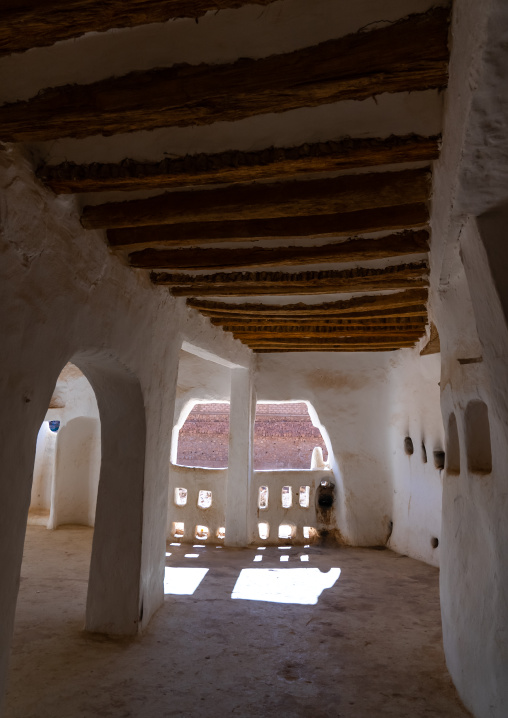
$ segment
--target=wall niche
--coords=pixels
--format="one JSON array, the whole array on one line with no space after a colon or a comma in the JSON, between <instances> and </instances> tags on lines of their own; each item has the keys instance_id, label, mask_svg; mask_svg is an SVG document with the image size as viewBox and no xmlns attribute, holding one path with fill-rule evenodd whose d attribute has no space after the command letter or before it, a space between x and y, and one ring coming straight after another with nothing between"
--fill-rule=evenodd
<instances>
[{"instance_id":1,"label":"wall niche","mask_svg":"<svg viewBox=\"0 0 508 718\"><path fill-rule=\"evenodd\" d=\"M455 413L452 412L449 417L448 424L447 440L446 463L446 469L448 474L460 474L460 447L457 424Z\"/></svg>"},{"instance_id":2,"label":"wall niche","mask_svg":"<svg viewBox=\"0 0 508 718\"><path fill-rule=\"evenodd\" d=\"M480 400L473 400L468 403L465 413L466 442L468 470L473 473L486 474L491 473L492 469L492 458L490 432L490 427L487 404Z\"/></svg>"}]
</instances>

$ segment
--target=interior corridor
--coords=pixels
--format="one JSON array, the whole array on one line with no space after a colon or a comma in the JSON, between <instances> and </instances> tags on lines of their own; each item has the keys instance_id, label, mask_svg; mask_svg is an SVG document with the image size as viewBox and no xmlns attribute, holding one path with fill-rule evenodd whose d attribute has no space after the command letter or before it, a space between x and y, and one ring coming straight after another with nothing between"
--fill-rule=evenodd
<instances>
[{"instance_id":1,"label":"interior corridor","mask_svg":"<svg viewBox=\"0 0 508 718\"><path fill-rule=\"evenodd\" d=\"M297 718L460 717L470 715L460 703L445 666L442 644L437 568L390 551L356 548L292 547L236 550L167 542L165 600L143 637L115 639L82 631L93 529L68 525L51 532L40 526L28 526L17 609L6 710L7 718L105 717L118 718L187 718L228 716ZM289 586L284 579L291 574Z\"/></svg>"}]
</instances>

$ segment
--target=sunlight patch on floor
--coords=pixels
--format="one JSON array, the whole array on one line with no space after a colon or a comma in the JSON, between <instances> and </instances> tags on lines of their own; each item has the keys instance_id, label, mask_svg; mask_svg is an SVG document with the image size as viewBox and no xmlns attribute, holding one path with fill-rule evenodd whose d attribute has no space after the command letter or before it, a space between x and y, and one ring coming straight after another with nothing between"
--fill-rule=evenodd
<instances>
[{"instance_id":1,"label":"sunlight patch on floor","mask_svg":"<svg viewBox=\"0 0 508 718\"><path fill-rule=\"evenodd\" d=\"M332 568L327 572L322 572L317 568L266 569L256 568L242 570L231 595L232 599L254 600L293 604L316 605L323 590L333 587L340 575L340 568Z\"/></svg>"},{"instance_id":2,"label":"sunlight patch on floor","mask_svg":"<svg viewBox=\"0 0 508 718\"><path fill-rule=\"evenodd\" d=\"M165 595L171 594L174 595L192 595L196 590L204 578L209 568L165 567L164 586L164 591Z\"/></svg>"}]
</instances>

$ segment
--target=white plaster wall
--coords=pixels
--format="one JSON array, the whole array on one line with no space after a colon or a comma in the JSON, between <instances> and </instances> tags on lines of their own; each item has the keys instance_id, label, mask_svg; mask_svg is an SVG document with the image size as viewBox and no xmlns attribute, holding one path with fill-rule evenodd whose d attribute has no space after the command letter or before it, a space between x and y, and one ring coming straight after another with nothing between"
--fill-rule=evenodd
<instances>
[{"instance_id":1,"label":"white plaster wall","mask_svg":"<svg viewBox=\"0 0 508 718\"><path fill-rule=\"evenodd\" d=\"M321 480L334 481L333 471L313 470L301 470L253 471L249 501L250 505L250 517L249 525L250 543L258 545L272 545L305 544L310 543L309 539L303 536L303 527L310 527L314 529L320 528L316 514L316 491ZM283 540L278 538L279 524L288 524L294 527L294 535L290 541ZM259 486L267 486L269 490L268 508L260 510L258 504ZM304 508L299 505L299 490L300 486L310 486L309 508ZM282 486L291 486L292 492L292 506L286 509L282 507ZM269 537L265 541L259 538L258 522L269 523Z\"/></svg>"},{"instance_id":2,"label":"white plaster wall","mask_svg":"<svg viewBox=\"0 0 508 718\"><path fill-rule=\"evenodd\" d=\"M441 540L441 527L443 472L435 468L433 452L445 450L444 433L440 402L440 382L441 359L440 354L420 356L418 350L403 350L398 353L391 375L391 394L389 420L389 429L393 486L393 507L392 511L393 531L388 544L393 550L438 566L440 547L434 548L431 543L432 539ZM405 453L404 442L405 437L411 437L413 444L414 452L411 456Z\"/></svg>"},{"instance_id":3,"label":"white plaster wall","mask_svg":"<svg viewBox=\"0 0 508 718\"><path fill-rule=\"evenodd\" d=\"M390 382L394 353L359 353L349 354L329 353L262 355L258 358L258 370L256 378L257 401L309 401L316 413L329 454L331 467L336 485L336 516L337 526L345 542L354 545L378 545L386 542L392 517L392 477L389 423L390 411Z\"/></svg>"},{"instance_id":4,"label":"white plaster wall","mask_svg":"<svg viewBox=\"0 0 508 718\"><path fill-rule=\"evenodd\" d=\"M209 469L193 467L185 467L177 465L171 465L169 484L169 492L167 526L167 539L186 543L219 545L225 543L217 538L217 530L225 526L226 487L228 473L227 469ZM212 491L212 505L206 509L199 508L197 503L200 490ZM176 487L187 489L187 504L183 506L178 506L175 501L175 491ZM184 536L180 539L174 539L172 532L173 522L184 522ZM196 539L195 529L197 525L203 525L209 528L209 539Z\"/></svg>"},{"instance_id":5,"label":"white plaster wall","mask_svg":"<svg viewBox=\"0 0 508 718\"><path fill-rule=\"evenodd\" d=\"M47 526L51 504L51 496L54 478L56 454L56 446L58 434L51 431L49 427L49 421L45 419L41 426L37 437L32 486L30 506L29 523L40 523Z\"/></svg>"},{"instance_id":6,"label":"white plaster wall","mask_svg":"<svg viewBox=\"0 0 508 718\"><path fill-rule=\"evenodd\" d=\"M48 411L38 436L31 501L28 522L43 524L52 529L62 524L71 523L93 526L94 522L101 461L99 412L94 392L89 382L80 370L72 364L68 364L59 376ZM49 420L60 420L60 428L56 433L49 430Z\"/></svg>"},{"instance_id":7,"label":"white plaster wall","mask_svg":"<svg viewBox=\"0 0 508 718\"><path fill-rule=\"evenodd\" d=\"M184 339L237 365L249 364L249 351L172 297L166 290L152 286L145 272L131 270L111 255L100 232L86 232L81 228L72 200L55 197L32 179L31 169L15 149L3 148L0 155L0 220L2 231L2 253L0 291L0 330L4 347L0 359L0 378L4 410L0 415L2 435L0 497L0 611L3 618L0 634L0 696L3 692L31 491L37 437L60 371L70 359L85 370L95 388L101 416L103 462L92 560L93 596L89 606L93 620L88 626L103 626L112 632L134 632L147 623L163 599L163 572L167 514L167 472L179 351ZM130 483L121 498L116 487L127 477Z\"/></svg>"}]
</instances>

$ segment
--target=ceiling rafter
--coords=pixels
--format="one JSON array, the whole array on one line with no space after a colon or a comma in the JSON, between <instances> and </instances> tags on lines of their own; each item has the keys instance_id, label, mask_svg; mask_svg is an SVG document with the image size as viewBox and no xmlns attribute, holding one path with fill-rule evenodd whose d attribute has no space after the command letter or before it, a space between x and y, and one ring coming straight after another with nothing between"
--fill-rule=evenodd
<instances>
[{"instance_id":1,"label":"ceiling rafter","mask_svg":"<svg viewBox=\"0 0 508 718\"><path fill-rule=\"evenodd\" d=\"M285 239L338 237L353 234L360 234L381 231L393 231L427 226L429 220L428 205L423 203L376 208L343 213L247 220L229 220L213 222L191 222L166 225L156 225L107 229L107 238L110 246L117 249L139 249L149 247L181 247L211 244L223 241L234 242L242 242L259 239Z\"/></svg>"},{"instance_id":2,"label":"ceiling rafter","mask_svg":"<svg viewBox=\"0 0 508 718\"><path fill-rule=\"evenodd\" d=\"M244 296L267 295L300 295L325 294L341 292L380 291L385 289L418 288L428 285L427 275L428 267L426 261L392 266L381 269L370 269L360 268L338 271L310 271L299 273L269 272L236 272L202 275L151 273L152 280L155 284L169 286L171 293L176 296Z\"/></svg>"},{"instance_id":3,"label":"ceiling rafter","mask_svg":"<svg viewBox=\"0 0 508 718\"><path fill-rule=\"evenodd\" d=\"M164 159L159 162L143 162L127 159L119 163L103 163L81 164L67 162L56 165L43 165L38 168L36 175L57 194L91 192L177 188L210 184L231 183L276 179L307 173L326 172L401 163L430 161L438 158L440 136L425 137L416 135L398 136L393 135L387 138L345 138L341 140L302 145L295 147L271 147L257 151L245 152L234 150L213 154L204 153Z\"/></svg>"},{"instance_id":4,"label":"ceiling rafter","mask_svg":"<svg viewBox=\"0 0 508 718\"><path fill-rule=\"evenodd\" d=\"M190 270L195 269L218 270L239 268L283 265L288 266L344 262L359 262L428 252L428 233L425 229L417 232L405 232L374 239L370 238L350 239L338 243L309 247L294 246L273 248L220 249L188 249L170 250L147 249L129 254L129 264L134 267L154 269Z\"/></svg>"},{"instance_id":5,"label":"ceiling rafter","mask_svg":"<svg viewBox=\"0 0 508 718\"><path fill-rule=\"evenodd\" d=\"M170 0L128 0L110 0L106 3L101 0L66 0L64 4L59 0L51 0L42 3L38 0L24 0L20 3L13 0L10 5L8 1L2 11L2 22L0 26L0 56L23 51L36 47L48 46L60 41L78 37L89 32L102 32L112 29L131 27L152 23L163 23L176 18L197 18L209 11L239 8L247 4L268 5L275 0Z\"/></svg>"},{"instance_id":6,"label":"ceiling rafter","mask_svg":"<svg viewBox=\"0 0 508 718\"><path fill-rule=\"evenodd\" d=\"M254 303L234 304L191 298L187 299L187 305L198 310L204 314L231 317L268 317L280 318L286 316L290 318L295 316L302 317L311 317L327 315L351 315L360 316L367 312L373 315L375 311L400 310L405 310L413 305L418 309L428 300L428 290L419 288L386 295L363 295L344 300L315 304L306 304L302 302L294 304L259 304Z\"/></svg>"},{"instance_id":7,"label":"ceiling rafter","mask_svg":"<svg viewBox=\"0 0 508 718\"><path fill-rule=\"evenodd\" d=\"M249 220L284 217L294 217L357 211L365 209L427 202L430 186L430 174L427 168L390 172L377 172L364 174L342 175L334 178L234 185L223 188L205 190L168 192L148 198L84 206L81 222L86 229L143 226L203 221L212 222L228 220Z\"/></svg>"},{"instance_id":8,"label":"ceiling rafter","mask_svg":"<svg viewBox=\"0 0 508 718\"><path fill-rule=\"evenodd\" d=\"M130 73L122 77L110 78L86 85L68 85L44 90L30 100L10 103L0 107L0 140L15 142L47 141L67 137L81 138L99 134L108 135L173 126L181 127L210 124L219 121L233 121L256 115L322 105L343 100L361 100L386 92L407 92L445 88L447 81L449 8L438 7L419 15L413 15L385 27L357 33L292 52L259 59L239 59L235 63L220 65L180 65Z\"/></svg>"}]
</instances>

